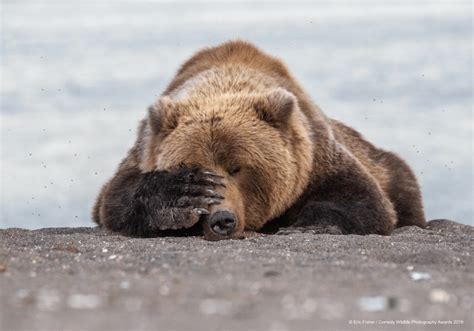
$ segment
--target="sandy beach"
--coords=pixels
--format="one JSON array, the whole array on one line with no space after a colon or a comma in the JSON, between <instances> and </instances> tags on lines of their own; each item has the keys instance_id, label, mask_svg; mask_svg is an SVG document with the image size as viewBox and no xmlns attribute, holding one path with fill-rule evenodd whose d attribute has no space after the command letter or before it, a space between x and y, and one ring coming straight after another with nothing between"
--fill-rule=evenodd
<instances>
[{"instance_id":1,"label":"sandy beach","mask_svg":"<svg viewBox=\"0 0 474 331\"><path fill-rule=\"evenodd\" d=\"M392 236L342 236L299 234L289 236L261 235L249 239L208 242L199 237L172 237L141 239L124 237L95 228L52 228L36 230L12 229L0 230L0 329L5 330L240 330L356 330L384 329L389 330L472 330L472 314L474 303L474 227L446 220L430 221L427 229L412 227L399 228Z\"/></svg>"}]
</instances>

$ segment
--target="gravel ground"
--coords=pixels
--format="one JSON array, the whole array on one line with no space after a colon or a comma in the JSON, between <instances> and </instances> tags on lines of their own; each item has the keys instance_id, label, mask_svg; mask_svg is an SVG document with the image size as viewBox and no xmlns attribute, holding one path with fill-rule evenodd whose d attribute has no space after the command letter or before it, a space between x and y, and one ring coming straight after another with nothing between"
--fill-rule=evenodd
<instances>
[{"instance_id":1,"label":"gravel ground","mask_svg":"<svg viewBox=\"0 0 474 331\"><path fill-rule=\"evenodd\" d=\"M0 330L7 330L318 330L407 329L472 330L474 301L474 227L445 220L435 220L424 230L414 227L400 228L391 236L342 236L299 234L289 236L261 235L241 240L210 242L198 237L170 237L147 239L128 238L93 228L53 228L37 230L11 229L0 230Z\"/></svg>"}]
</instances>

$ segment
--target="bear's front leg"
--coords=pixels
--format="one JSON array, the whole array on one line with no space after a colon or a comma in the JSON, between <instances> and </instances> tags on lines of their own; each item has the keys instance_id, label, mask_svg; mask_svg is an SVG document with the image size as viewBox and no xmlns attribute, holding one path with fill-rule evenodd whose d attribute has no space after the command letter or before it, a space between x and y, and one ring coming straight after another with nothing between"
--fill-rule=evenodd
<instances>
[{"instance_id":1,"label":"bear's front leg","mask_svg":"<svg viewBox=\"0 0 474 331\"><path fill-rule=\"evenodd\" d=\"M377 234L386 235L390 234L396 222L396 216L391 203L375 182L373 178L355 168L344 172L340 172L320 182L315 183L307 196L306 201L301 209L295 212L296 217L289 227L280 229L279 234L290 234L298 232L307 232L319 234Z\"/></svg>"},{"instance_id":2,"label":"bear's front leg","mask_svg":"<svg viewBox=\"0 0 474 331\"><path fill-rule=\"evenodd\" d=\"M160 231L188 228L197 223L202 215L209 213L208 209L210 205L219 203L223 197L212 189L216 186L222 185L221 177L212 173L195 168L180 168L170 171L155 171L141 174L137 169L131 169L112 180L103 198L101 217L104 221L103 224L108 228L126 235L141 236L150 236L159 235Z\"/></svg>"}]
</instances>

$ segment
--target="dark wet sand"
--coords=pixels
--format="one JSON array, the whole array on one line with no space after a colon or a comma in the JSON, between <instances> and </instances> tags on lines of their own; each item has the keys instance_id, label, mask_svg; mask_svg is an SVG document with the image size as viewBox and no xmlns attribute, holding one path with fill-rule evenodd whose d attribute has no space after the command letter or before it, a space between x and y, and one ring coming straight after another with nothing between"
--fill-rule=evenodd
<instances>
[{"instance_id":1,"label":"dark wet sand","mask_svg":"<svg viewBox=\"0 0 474 331\"><path fill-rule=\"evenodd\" d=\"M375 329L398 330L472 330L474 303L474 227L445 220L431 221L425 230L414 227L400 228L391 236L342 236L299 234L288 236L265 235L241 240L210 242L197 237L172 237L148 239L127 238L93 228L66 228L34 230L12 229L0 230L0 330L292 330L366 330Z\"/></svg>"}]
</instances>

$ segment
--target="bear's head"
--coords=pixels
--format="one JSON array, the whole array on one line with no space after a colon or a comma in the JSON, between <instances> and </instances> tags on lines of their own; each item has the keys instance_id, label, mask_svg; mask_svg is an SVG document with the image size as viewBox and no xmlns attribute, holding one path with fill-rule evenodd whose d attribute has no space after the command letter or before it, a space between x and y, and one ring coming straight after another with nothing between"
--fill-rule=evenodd
<instances>
[{"instance_id":1,"label":"bear's head","mask_svg":"<svg viewBox=\"0 0 474 331\"><path fill-rule=\"evenodd\" d=\"M148 124L148 134L145 141L141 166L143 171L168 170L182 165L197 166L214 172L224 177L225 187L216 188L225 198L220 204L211 206L208 221L204 222L204 234L209 239L219 239L240 236L244 229L255 230L260 228L268 221L284 212L301 194L308 183L312 165L312 146L309 126L306 118L300 110L295 95L281 88L274 88L263 93L247 94L225 94L215 97L196 100L174 100L167 96L163 96L149 109ZM235 222L232 233L228 236L224 236L222 231L214 231L210 225L214 219L223 220L223 224Z\"/></svg>"}]
</instances>

